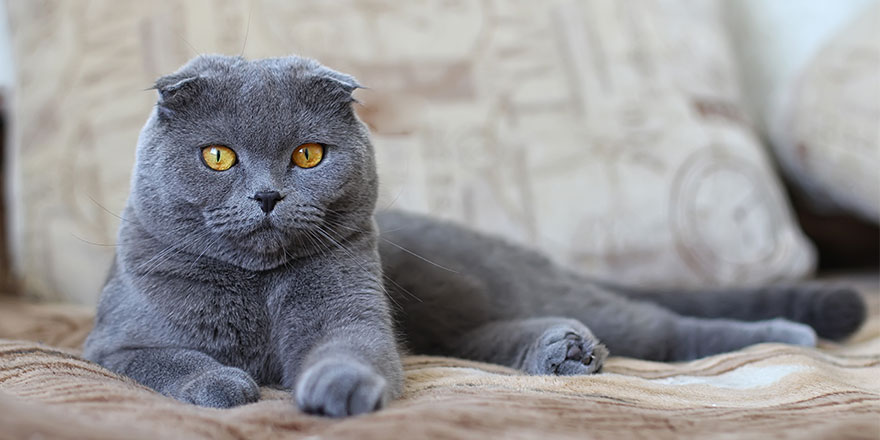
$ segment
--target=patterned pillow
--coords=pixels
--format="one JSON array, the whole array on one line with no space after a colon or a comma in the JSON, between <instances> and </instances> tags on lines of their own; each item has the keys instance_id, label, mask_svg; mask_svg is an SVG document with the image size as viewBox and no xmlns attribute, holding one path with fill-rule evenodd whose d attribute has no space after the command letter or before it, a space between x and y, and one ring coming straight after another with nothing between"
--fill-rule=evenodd
<instances>
[{"instance_id":1,"label":"patterned pillow","mask_svg":"<svg viewBox=\"0 0 880 440\"><path fill-rule=\"evenodd\" d=\"M775 151L787 174L810 199L817 208L827 211L841 210L854 213L876 224L880 223L880 42L880 4L876 4L870 10L833 37L805 68L790 88L784 107L774 117L770 130Z\"/></svg>"},{"instance_id":2,"label":"patterned pillow","mask_svg":"<svg viewBox=\"0 0 880 440\"><path fill-rule=\"evenodd\" d=\"M277 56L296 51L356 76L371 89L360 92L360 114L373 130L383 184L381 206L410 209L455 219L548 252L554 259L584 271L630 283L697 286L754 283L809 274L815 261L812 249L792 220L789 207L760 145L738 104L739 91L728 43L719 23L718 1L561 1L500 4L458 0L342 2L263 0L206 4L179 0L140 2L109 0L80 2L9 0L18 78L11 174L13 256L17 272L32 294L87 303L95 301L112 256L119 213L124 205L137 134L156 97L146 89L156 76L173 70L197 52L243 53L249 57Z\"/></svg>"}]
</instances>

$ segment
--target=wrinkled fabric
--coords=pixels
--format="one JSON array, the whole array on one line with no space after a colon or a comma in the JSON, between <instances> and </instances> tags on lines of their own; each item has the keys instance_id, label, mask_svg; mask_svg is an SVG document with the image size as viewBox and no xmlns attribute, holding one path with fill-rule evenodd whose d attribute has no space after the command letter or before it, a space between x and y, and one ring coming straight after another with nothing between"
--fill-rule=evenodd
<instances>
[{"instance_id":1,"label":"wrinkled fabric","mask_svg":"<svg viewBox=\"0 0 880 440\"><path fill-rule=\"evenodd\" d=\"M527 376L503 367L455 359L423 356L405 357L406 387L403 396L381 412L338 421L299 413L286 391L264 387L260 402L226 410L202 408L177 402L78 357L79 348L91 325L91 311L73 306L30 305L11 299L0 302L0 408L0 438L25 438L37 433L50 438L181 438L258 439L307 437L377 439L402 438L600 438L824 438L876 438L880 428L880 326L874 294L871 309L875 314L864 328L846 344L810 349L768 343L687 363L668 364L613 357L607 362L604 374L570 377Z\"/></svg>"}]
</instances>

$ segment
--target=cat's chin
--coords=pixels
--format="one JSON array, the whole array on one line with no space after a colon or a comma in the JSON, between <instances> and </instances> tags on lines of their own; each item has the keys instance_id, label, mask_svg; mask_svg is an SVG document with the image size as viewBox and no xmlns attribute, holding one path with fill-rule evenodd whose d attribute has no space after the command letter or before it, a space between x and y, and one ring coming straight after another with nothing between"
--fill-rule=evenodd
<instances>
[{"instance_id":1,"label":"cat's chin","mask_svg":"<svg viewBox=\"0 0 880 440\"><path fill-rule=\"evenodd\" d=\"M304 244L310 242L303 237L293 237L276 228L270 227L262 227L242 237L231 238L228 242L231 246L219 257L223 260L249 270L267 270L276 268L292 260L314 254L319 251Z\"/></svg>"},{"instance_id":2,"label":"cat's chin","mask_svg":"<svg viewBox=\"0 0 880 440\"><path fill-rule=\"evenodd\" d=\"M287 254L281 249L275 250L267 248L260 249L240 246L223 250L214 255L214 258L247 270L257 271L261 271L274 269L283 265L291 259L291 256Z\"/></svg>"}]
</instances>

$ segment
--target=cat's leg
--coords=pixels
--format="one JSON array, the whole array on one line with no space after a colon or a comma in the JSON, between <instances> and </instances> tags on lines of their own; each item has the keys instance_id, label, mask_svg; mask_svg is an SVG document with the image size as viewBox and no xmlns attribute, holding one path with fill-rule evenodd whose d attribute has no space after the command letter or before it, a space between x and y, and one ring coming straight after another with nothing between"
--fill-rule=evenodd
<instances>
[{"instance_id":1,"label":"cat's leg","mask_svg":"<svg viewBox=\"0 0 880 440\"><path fill-rule=\"evenodd\" d=\"M285 370L285 384L293 384L295 401L302 411L333 417L356 415L381 409L401 391L403 380L402 367L389 327L365 325L361 326L339 326L312 348L300 366Z\"/></svg>"},{"instance_id":2,"label":"cat's leg","mask_svg":"<svg viewBox=\"0 0 880 440\"><path fill-rule=\"evenodd\" d=\"M569 298L568 316L576 317L589 326L608 347L612 354L658 361L684 361L735 350L751 345L766 342L785 343L806 346L815 346L816 334L810 326L781 319L750 322L725 319L713 319L682 316L651 303L612 297L608 297L589 308L577 307L577 303Z\"/></svg>"},{"instance_id":3,"label":"cat's leg","mask_svg":"<svg viewBox=\"0 0 880 440\"><path fill-rule=\"evenodd\" d=\"M631 298L655 303L683 315L707 318L722 318L753 321L770 319L779 317L810 325L821 337L833 340L841 340L855 332L867 318L867 306L859 292L848 286L829 283L813 283L762 286L749 288L732 288L696 290L642 289L601 283L608 289Z\"/></svg>"},{"instance_id":4,"label":"cat's leg","mask_svg":"<svg viewBox=\"0 0 880 440\"><path fill-rule=\"evenodd\" d=\"M406 296L393 286L388 289L404 307L402 317L403 327L417 352L446 353L450 351L447 334L455 334L456 330L479 328L490 322L526 316L561 316L574 319L586 325L608 348L612 354L661 361L684 360L737 349L762 342L778 342L805 345L815 344L815 333L807 326L783 320L760 321L751 323L722 319L706 319L687 317L652 302L642 301L616 293L534 251L448 223L404 213L389 213L379 217L387 243L379 245L387 276L414 294Z\"/></svg>"},{"instance_id":5,"label":"cat's leg","mask_svg":"<svg viewBox=\"0 0 880 440\"><path fill-rule=\"evenodd\" d=\"M588 322L592 321L602 330L597 332L604 346L580 320L570 318L550 317L493 321L475 328L463 334L452 347L448 355L509 366L533 374L556 374L560 375L587 374L599 371L608 353L607 345L612 354L658 361L685 361L736 350L759 343L773 342L815 347L817 334L809 326L783 319L749 322L724 319L707 319L681 316L649 303L631 302L615 314L615 309L604 307L585 313ZM571 307L569 316L578 315L577 307Z\"/></svg>"},{"instance_id":6,"label":"cat's leg","mask_svg":"<svg viewBox=\"0 0 880 440\"><path fill-rule=\"evenodd\" d=\"M684 361L736 350L759 343L774 342L812 347L816 345L817 335L810 326L779 318L770 320L751 322L722 319L708 319L683 317L676 325L677 337L667 360L672 361Z\"/></svg>"},{"instance_id":7,"label":"cat's leg","mask_svg":"<svg viewBox=\"0 0 880 440\"><path fill-rule=\"evenodd\" d=\"M574 319L554 317L543 317L490 322L463 334L450 355L469 359L499 364L519 369L530 374L566 375L591 374L600 370L608 352L598 341L586 326Z\"/></svg>"},{"instance_id":8,"label":"cat's leg","mask_svg":"<svg viewBox=\"0 0 880 440\"><path fill-rule=\"evenodd\" d=\"M208 355L194 350L175 348L140 348L119 350L102 356L99 363L112 371L131 377L140 383L172 398L202 406L221 408L227 408L254 402L260 398L260 388L247 372L238 368L223 365Z\"/></svg>"},{"instance_id":9,"label":"cat's leg","mask_svg":"<svg viewBox=\"0 0 880 440\"><path fill-rule=\"evenodd\" d=\"M334 417L356 415L381 409L402 390L403 382L402 366L393 332L388 300L382 290L380 266L377 255L370 253L369 242L350 239L346 248L329 249L333 259L301 260L296 272L287 273L275 292L270 293L268 305L282 363L284 387L293 389L294 398L299 408L306 412ZM307 295L289 286L308 286Z\"/></svg>"}]
</instances>

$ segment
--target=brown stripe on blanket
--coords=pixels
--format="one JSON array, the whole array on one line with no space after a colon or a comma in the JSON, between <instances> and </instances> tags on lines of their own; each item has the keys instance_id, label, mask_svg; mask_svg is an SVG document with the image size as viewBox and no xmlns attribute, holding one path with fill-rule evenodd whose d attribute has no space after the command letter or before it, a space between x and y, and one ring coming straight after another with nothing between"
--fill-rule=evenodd
<instances>
[{"instance_id":1,"label":"brown stripe on blanket","mask_svg":"<svg viewBox=\"0 0 880 440\"><path fill-rule=\"evenodd\" d=\"M605 374L567 378L526 376L509 368L455 359L421 356L405 357L407 381L404 395L387 409L377 413L345 420L331 420L299 414L286 391L264 387L261 402L228 410L207 409L176 402L78 357L77 349L90 326L91 316L81 309L16 304L0 302L0 339L0 438L26 438L38 433L45 438L196 438L251 439L319 437L373 439L406 438L538 438L545 440L560 438L801 438L880 438L880 327L876 316L853 342L809 349L773 344L759 345L735 352L681 364L667 364L620 358L609 359Z\"/></svg>"}]
</instances>

